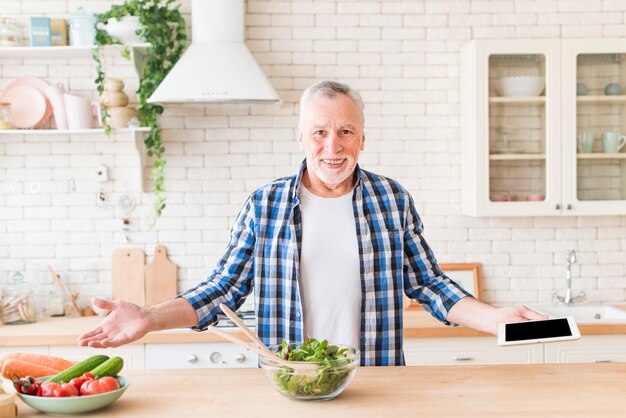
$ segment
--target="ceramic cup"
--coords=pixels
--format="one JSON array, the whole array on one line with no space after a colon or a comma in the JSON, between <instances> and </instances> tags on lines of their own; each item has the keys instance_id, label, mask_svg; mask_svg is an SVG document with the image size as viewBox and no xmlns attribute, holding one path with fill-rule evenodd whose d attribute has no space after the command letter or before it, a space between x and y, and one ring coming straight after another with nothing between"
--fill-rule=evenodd
<instances>
[{"instance_id":1,"label":"ceramic cup","mask_svg":"<svg viewBox=\"0 0 626 418\"><path fill-rule=\"evenodd\" d=\"M603 132L602 135L603 153L618 153L625 144L626 146L626 136L622 135L618 132Z\"/></svg>"},{"instance_id":2,"label":"ceramic cup","mask_svg":"<svg viewBox=\"0 0 626 418\"><path fill-rule=\"evenodd\" d=\"M65 104L64 96L66 91L65 86L61 84L53 84L46 88L44 92L48 98L52 106L53 110L54 117L57 129L65 130L68 129L68 123L66 111Z\"/></svg>"},{"instance_id":3,"label":"ceramic cup","mask_svg":"<svg viewBox=\"0 0 626 418\"><path fill-rule=\"evenodd\" d=\"M579 153L591 153L593 149L594 141L594 137L593 132L580 132L577 136L577 148Z\"/></svg>"},{"instance_id":4,"label":"ceramic cup","mask_svg":"<svg viewBox=\"0 0 626 418\"><path fill-rule=\"evenodd\" d=\"M68 125L69 129L90 129L95 128L94 115L98 115L97 102L75 95L65 94L64 99Z\"/></svg>"}]
</instances>

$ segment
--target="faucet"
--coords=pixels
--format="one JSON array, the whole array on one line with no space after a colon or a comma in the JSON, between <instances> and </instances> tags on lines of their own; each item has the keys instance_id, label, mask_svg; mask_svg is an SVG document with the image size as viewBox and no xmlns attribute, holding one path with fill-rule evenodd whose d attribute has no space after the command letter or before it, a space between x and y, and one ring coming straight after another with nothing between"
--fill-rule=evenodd
<instances>
[{"instance_id":1,"label":"faucet","mask_svg":"<svg viewBox=\"0 0 626 418\"><path fill-rule=\"evenodd\" d=\"M580 294L572 298L571 279L571 266L577 261L576 254L574 250L570 250L567 254L566 259L566 292L564 297L558 295L555 291L552 296L554 301L556 300L568 306L572 306L576 302L580 302L586 300L586 295L584 292L580 292Z\"/></svg>"}]
</instances>

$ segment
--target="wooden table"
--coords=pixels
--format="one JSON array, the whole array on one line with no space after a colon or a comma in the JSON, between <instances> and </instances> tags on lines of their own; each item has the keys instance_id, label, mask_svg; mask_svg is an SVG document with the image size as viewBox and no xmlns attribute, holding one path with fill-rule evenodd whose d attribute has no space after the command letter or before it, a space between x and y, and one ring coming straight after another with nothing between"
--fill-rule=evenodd
<instances>
[{"instance_id":1,"label":"wooden table","mask_svg":"<svg viewBox=\"0 0 626 418\"><path fill-rule=\"evenodd\" d=\"M138 418L171 417L286 417L293 418L360 417L447 417L475 417L479 418L498 417L587 417L626 417L626 363L595 364L511 365L466 366L377 367L360 368L348 388L336 399L325 402L306 402L289 400L275 391L261 369L214 369L204 370L130 371L125 375L132 381L126 393L115 403L107 408L89 415L95 417L134 417ZM26 417L42 415L19 402L20 417Z\"/></svg>"}]
</instances>

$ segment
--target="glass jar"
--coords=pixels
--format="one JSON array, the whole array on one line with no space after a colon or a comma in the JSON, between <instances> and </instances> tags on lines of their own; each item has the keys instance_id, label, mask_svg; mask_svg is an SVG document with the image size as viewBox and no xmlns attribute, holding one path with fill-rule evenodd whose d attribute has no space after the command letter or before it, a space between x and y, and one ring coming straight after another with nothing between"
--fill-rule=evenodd
<instances>
[{"instance_id":1,"label":"glass jar","mask_svg":"<svg viewBox=\"0 0 626 418\"><path fill-rule=\"evenodd\" d=\"M17 24L15 20L10 18L4 17L0 17L0 47L10 47L21 46L22 42L21 31Z\"/></svg>"},{"instance_id":2,"label":"glass jar","mask_svg":"<svg viewBox=\"0 0 626 418\"><path fill-rule=\"evenodd\" d=\"M0 129L11 129L13 128L11 116L11 104L7 102L0 102Z\"/></svg>"},{"instance_id":3,"label":"glass jar","mask_svg":"<svg viewBox=\"0 0 626 418\"><path fill-rule=\"evenodd\" d=\"M96 15L86 11L81 7L68 18L69 26L69 31L70 45L75 46L91 46L95 44L96 30Z\"/></svg>"},{"instance_id":4,"label":"glass jar","mask_svg":"<svg viewBox=\"0 0 626 418\"><path fill-rule=\"evenodd\" d=\"M25 283L23 274L17 271L13 276L9 285L2 288L2 322L5 324L17 324L32 323L36 322L36 312L35 301L32 289Z\"/></svg>"}]
</instances>

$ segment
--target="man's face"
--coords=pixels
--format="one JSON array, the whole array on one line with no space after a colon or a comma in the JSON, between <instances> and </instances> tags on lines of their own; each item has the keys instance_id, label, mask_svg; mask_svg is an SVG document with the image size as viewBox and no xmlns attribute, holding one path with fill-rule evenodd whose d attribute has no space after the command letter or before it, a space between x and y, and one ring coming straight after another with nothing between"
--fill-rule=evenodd
<instances>
[{"instance_id":1,"label":"man's face","mask_svg":"<svg viewBox=\"0 0 626 418\"><path fill-rule=\"evenodd\" d=\"M333 190L340 186L347 186L352 187L352 175L358 160L360 151L364 149L365 139L363 131L363 124L359 116L357 107L347 95L338 94L333 97L319 96L311 99L303 112L298 141L302 150L306 153L307 169L309 178L313 186L322 184Z\"/></svg>"}]
</instances>

